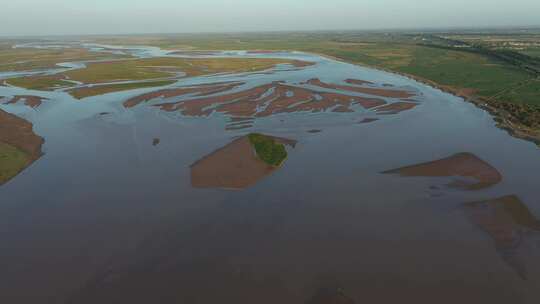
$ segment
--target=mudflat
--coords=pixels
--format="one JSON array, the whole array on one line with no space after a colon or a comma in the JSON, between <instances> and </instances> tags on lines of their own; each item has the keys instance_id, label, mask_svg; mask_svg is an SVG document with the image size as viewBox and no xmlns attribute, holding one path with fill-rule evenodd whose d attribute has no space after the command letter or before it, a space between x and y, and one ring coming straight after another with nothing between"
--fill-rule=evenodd
<instances>
[{"instance_id":1,"label":"mudflat","mask_svg":"<svg viewBox=\"0 0 540 304\"><path fill-rule=\"evenodd\" d=\"M502 181L502 175L492 166L473 154L469 153L459 153L443 159L433 161L405 167L384 172L386 174L398 174L405 177L450 177L457 176L474 178L476 182L461 180L454 181L448 186L463 188L470 190L478 190L495 185Z\"/></svg>"},{"instance_id":2,"label":"mudflat","mask_svg":"<svg viewBox=\"0 0 540 304\"><path fill-rule=\"evenodd\" d=\"M465 210L471 222L475 224L489 235L493 241L497 252L505 263L515 271L523 280L527 280L529 277L530 270L535 269L535 265L534 261L538 253L540 253L540 248L534 246L530 246L540 234L540 222L522 201L516 195L510 195L502 197L464 204Z\"/></svg>"},{"instance_id":3,"label":"mudflat","mask_svg":"<svg viewBox=\"0 0 540 304\"><path fill-rule=\"evenodd\" d=\"M9 100L4 103L7 104L15 104L19 102L19 101L23 101L25 105L26 105L32 108L36 108L40 106L44 100L47 100L47 98L37 96L29 95L17 95L15 96L14 96Z\"/></svg>"},{"instance_id":4,"label":"mudflat","mask_svg":"<svg viewBox=\"0 0 540 304\"><path fill-rule=\"evenodd\" d=\"M325 83L318 79L310 79L307 83L312 85L330 89L346 91L362 93L382 97L394 98L398 98L403 99L410 98L416 95L415 93L404 90L391 89L375 88L370 87L350 86L333 84ZM349 79L348 81L350 84L352 80ZM358 81L355 81L355 84L358 84Z\"/></svg>"},{"instance_id":5,"label":"mudflat","mask_svg":"<svg viewBox=\"0 0 540 304\"><path fill-rule=\"evenodd\" d=\"M303 87L286 84L280 80L272 83L233 93L201 98L190 98L176 102L164 102L156 105L164 111L180 111L183 115L196 116L207 116L214 112L218 112L237 117L265 117L281 113L306 112L321 112L325 111L340 112L353 112L352 106L359 105L367 109L387 104L383 99L348 95L346 91L337 93L318 91ZM158 91L134 97L124 102L124 106L130 107L143 101L159 98L181 97L188 94L207 95L233 89L237 84L225 86L212 86L189 88L183 88Z\"/></svg>"},{"instance_id":6,"label":"mudflat","mask_svg":"<svg viewBox=\"0 0 540 304\"><path fill-rule=\"evenodd\" d=\"M191 184L197 188L214 188L237 189L244 189L256 183L280 168L268 164L263 161L257 156L248 136L244 136L233 141L224 147L217 150L194 163L191 167ZM273 138L282 144L294 145L296 142L286 139Z\"/></svg>"}]
</instances>

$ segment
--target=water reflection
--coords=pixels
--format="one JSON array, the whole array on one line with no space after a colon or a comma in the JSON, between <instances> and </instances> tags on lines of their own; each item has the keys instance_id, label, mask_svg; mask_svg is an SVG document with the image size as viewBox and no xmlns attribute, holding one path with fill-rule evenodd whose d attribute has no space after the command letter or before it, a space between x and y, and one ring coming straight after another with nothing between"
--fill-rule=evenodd
<instances>
[{"instance_id":1,"label":"water reflection","mask_svg":"<svg viewBox=\"0 0 540 304\"><path fill-rule=\"evenodd\" d=\"M540 221L533 215L525 204L517 196L506 196L499 198L476 202L468 203L464 205L465 210L471 222L486 232L493 239L497 251L504 261L515 270L518 275L523 279L528 279L527 261L534 260L540 253Z\"/></svg>"},{"instance_id":2,"label":"water reflection","mask_svg":"<svg viewBox=\"0 0 540 304\"><path fill-rule=\"evenodd\" d=\"M237 139L227 145L200 159L191 166L191 182L193 187L198 188L214 188L237 189L243 189L253 185L280 168L269 165L257 157L247 135ZM294 147L297 142L293 140L275 137L271 137L277 143Z\"/></svg>"}]
</instances>

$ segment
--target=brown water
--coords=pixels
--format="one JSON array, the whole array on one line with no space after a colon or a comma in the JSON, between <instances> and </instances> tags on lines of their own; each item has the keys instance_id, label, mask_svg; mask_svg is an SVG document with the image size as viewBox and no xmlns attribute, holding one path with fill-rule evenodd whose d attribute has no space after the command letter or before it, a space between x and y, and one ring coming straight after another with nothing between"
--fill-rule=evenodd
<instances>
[{"instance_id":1,"label":"brown water","mask_svg":"<svg viewBox=\"0 0 540 304\"><path fill-rule=\"evenodd\" d=\"M537 303L540 299L540 151L534 144L514 138L497 128L489 114L458 98L403 77L300 53L250 53L187 54L191 56L243 56L289 58L316 62L312 67L282 66L260 73L189 78L167 87L135 90L76 100L63 92L43 92L0 86L0 96L33 95L49 98L35 109L21 103L0 105L2 109L33 122L35 132L45 139L44 156L12 181L0 187L0 303L397 303ZM251 152L244 136L253 132L274 136L287 147L288 158L280 168L265 167ZM128 48L139 56L164 56L161 50ZM217 92L207 88L235 84ZM175 93L139 96L162 90Z\"/></svg>"}]
</instances>

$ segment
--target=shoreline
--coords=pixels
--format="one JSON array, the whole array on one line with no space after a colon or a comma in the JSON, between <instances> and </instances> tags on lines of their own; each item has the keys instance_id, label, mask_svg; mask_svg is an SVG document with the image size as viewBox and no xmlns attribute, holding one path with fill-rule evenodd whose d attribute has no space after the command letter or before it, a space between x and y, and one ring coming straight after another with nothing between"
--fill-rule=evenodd
<instances>
[{"instance_id":1,"label":"shoreline","mask_svg":"<svg viewBox=\"0 0 540 304\"><path fill-rule=\"evenodd\" d=\"M540 147L540 130L532 129L521 124L513 123L510 118L513 116L506 111L491 104L485 98L472 96L462 93L467 90L465 89L454 88L450 86L440 84L436 82L419 76L392 70L386 68L350 61L340 58L320 53L304 52L305 53L320 56L328 59L378 70L402 76L455 96L461 98L466 102L474 104L477 107L486 111L492 115L497 127L508 132L508 134L516 138L532 142L533 143Z\"/></svg>"}]
</instances>

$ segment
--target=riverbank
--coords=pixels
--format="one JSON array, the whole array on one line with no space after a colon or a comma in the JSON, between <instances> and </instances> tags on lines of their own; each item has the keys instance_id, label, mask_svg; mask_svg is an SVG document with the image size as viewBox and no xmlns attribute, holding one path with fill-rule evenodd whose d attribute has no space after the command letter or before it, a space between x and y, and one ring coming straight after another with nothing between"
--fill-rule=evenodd
<instances>
[{"instance_id":1,"label":"riverbank","mask_svg":"<svg viewBox=\"0 0 540 304\"><path fill-rule=\"evenodd\" d=\"M41 148L44 142L43 138L37 135L33 131L33 127L32 123L7 112L0 110L0 185L5 183L17 175L42 156L42 152Z\"/></svg>"},{"instance_id":2,"label":"riverbank","mask_svg":"<svg viewBox=\"0 0 540 304\"><path fill-rule=\"evenodd\" d=\"M400 75L414 80L453 95L464 99L464 101L469 102L484 110L488 111L493 117L498 127L507 131L511 136L533 142L540 147L540 129L531 128L521 122L522 119L517 109L524 107L528 107L528 105L520 105L513 103L507 103L499 101L491 101L484 97L476 96L474 89L457 88L450 86L440 84L432 80L415 75L401 72L385 68L352 61L321 53L311 53L329 59L356 65L362 66ZM517 108L513 113L508 110L509 107Z\"/></svg>"}]
</instances>

